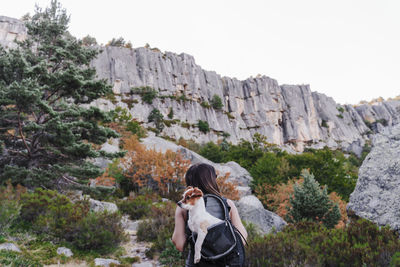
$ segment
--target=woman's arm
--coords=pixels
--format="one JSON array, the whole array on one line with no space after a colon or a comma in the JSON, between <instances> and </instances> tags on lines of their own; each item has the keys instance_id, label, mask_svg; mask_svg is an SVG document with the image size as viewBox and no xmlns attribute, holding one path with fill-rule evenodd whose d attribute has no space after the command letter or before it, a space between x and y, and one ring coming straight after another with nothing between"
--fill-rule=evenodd
<instances>
[{"instance_id":1,"label":"woman's arm","mask_svg":"<svg viewBox=\"0 0 400 267\"><path fill-rule=\"evenodd\" d=\"M186 242L185 229L185 219L184 212L185 212L182 208L178 207L176 208L175 217L175 225L174 232L172 236L172 241L176 247L179 251L183 252L184 246Z\"/></svg>"},{"instance_id":2,"label":"woman's arm","mask_svg":"<svg viewBox=\"0 0 400 267\"><path fill-rule=\"evenodd\" d=\"M229 205L231 208L230 213L230 217L233 225L236 227L246 240L248 235L246 230L242 223L237 209L233 201L232 201L228 199L227 201Z\"/></svg>"}]
</instances>

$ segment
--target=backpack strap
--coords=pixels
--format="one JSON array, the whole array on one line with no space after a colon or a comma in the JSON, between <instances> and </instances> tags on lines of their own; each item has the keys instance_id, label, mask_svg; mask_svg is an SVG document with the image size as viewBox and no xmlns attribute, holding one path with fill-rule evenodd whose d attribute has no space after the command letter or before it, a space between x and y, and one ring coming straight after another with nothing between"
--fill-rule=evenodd
<instances>
[{"instance_id":1,"label":"backpack strap","mask_svg":"<svg viewBox=\"0 0 400 267\"><path fill-rule=\"evenodd\" d=\"M224 210L224 219L225 221L229 221L230 220L229 215L229 211L227 205L222 197L218 196L214 194L205 194L203 197L206 205L206 199L209 197L215 198L216 199L221 203Z\"/></svg>"}]
</instances>

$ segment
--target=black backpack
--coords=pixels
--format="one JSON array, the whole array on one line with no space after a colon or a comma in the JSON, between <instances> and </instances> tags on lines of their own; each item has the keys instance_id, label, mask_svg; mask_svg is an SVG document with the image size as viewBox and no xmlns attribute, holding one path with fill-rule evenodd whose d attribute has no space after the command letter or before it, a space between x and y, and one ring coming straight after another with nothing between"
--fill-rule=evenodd
<instances>
[{"instance_id":1,"label":"black backpack","mask_svg":"<svg viewBox=\"0 0 400 267\"><path fill-rule=\"evenodd\" d=\"M213 194L207 194L203 196L207 212L223 221L221 223L211 226L202 245L201 254L201 261L195 266L226 266L239 267L244 266L245 256L245 251L240 232L233 226L229 216L228 204L226 199ZM191 245L191 254L194 254L194 247L197 237L197 233L192 233L188 227L189 241ZM193 255L189 255L193 260Z\"/></svg>"}]
</instances>

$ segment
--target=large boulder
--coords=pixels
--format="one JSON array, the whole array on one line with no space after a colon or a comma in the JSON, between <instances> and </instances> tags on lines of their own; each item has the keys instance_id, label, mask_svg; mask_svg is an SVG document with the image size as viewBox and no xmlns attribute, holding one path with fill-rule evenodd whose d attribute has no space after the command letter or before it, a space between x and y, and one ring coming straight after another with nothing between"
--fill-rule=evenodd
<instances>
[{"instance_id":1,"label":"large boulder","mask_svg":"<svg viewBox=\"0 0 400 267\"><path fill-rule=\"evenodd\" d=\"M253 195L249 195L242 198L236 203L241 219L247 222L249 222L255 225L262 234L267 234L274 230L279 231L283 229L287 224L281 217L276 214L265 209L259 199Z\"/></svg>"},{"instance_id":2,"label":"large boulder","mask_svg":"<svg viewBox=\"0 0 400 267\"><path fill-rule=\"evenodd\" d=\"M400 230L400 125L391 128L387 128L380 134L376 135L373 139L373 148L364 161L359 171L359 175L356 187L350 198L348 206L348 210L354 211L356 215L370 220L380 225L387 225L396 230Z\"/></svg>"}]
</instances>

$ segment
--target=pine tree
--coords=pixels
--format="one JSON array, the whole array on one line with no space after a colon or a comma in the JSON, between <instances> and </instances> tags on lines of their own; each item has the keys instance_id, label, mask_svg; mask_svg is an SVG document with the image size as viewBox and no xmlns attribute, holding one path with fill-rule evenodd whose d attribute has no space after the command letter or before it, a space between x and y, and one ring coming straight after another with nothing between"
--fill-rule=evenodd
<instances>
[{"instance_id":1,"label":"pine tree","mask_svg":"<svg viewBox=\"0 0 400 267\"><path fill-rule=\"evenodd\" d=\"M82 104L86 104L112 91L104 80L95 80L95 70L89 67L90 62L99 54L97 50L83 46L82 42L71 36L68 31L69 16L57 1L53 0L50 6L44 10L38 7L34 16L26 21L28 37L25 41L17 42L18 48L6 50L0 46L0 185L7 179L12 179L13 183L20 183L27 186L53 187L57 182L75 183L73 178L87 178L99 176L101 171L85 159L101 156L113 157L117 155L95 150L93 144L102 144L110 137L119 136L113 130L99 125L99 120L108 120L108 115L93 107L84 108Z\"/></svg>"},{"instance_id":2,"label":"pine tree","mask_svg":"<svg viewBox=\"0 0 400 267\"><path fill-rule=\"evenodd\" d=\"M322 222L326 227L331 228L336 225L341 217L339 207L330 200L328 195L326 186L321 190L319 183L315 180L313 175L307 170L303 170L301 175L304 179L304 183L301 185L294 185L294 194L290 198L290 202L292 206L288 211L286 218L289 222L298 222L304 220L319 222Z\"/></svg>"}]
</instances>

